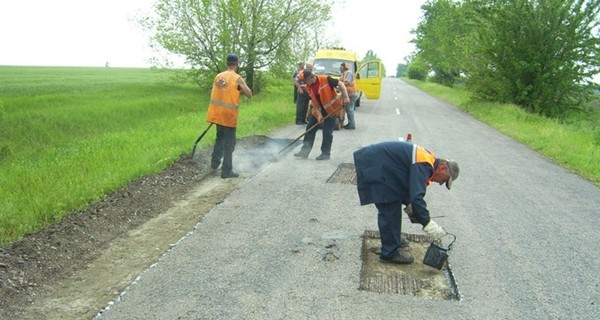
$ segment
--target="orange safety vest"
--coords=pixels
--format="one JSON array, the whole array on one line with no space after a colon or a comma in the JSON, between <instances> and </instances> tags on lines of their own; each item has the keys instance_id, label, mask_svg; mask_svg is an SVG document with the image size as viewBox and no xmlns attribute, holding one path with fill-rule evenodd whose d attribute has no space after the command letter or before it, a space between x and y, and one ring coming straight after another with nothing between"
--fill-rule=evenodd
<instances>
[{"instance_id":1,"label":"orange safety vest","mask_svg":"<svg viewBox=\"0 0 600 320\"><path fill-rule=\"evenodd\" d=\"M435 161L435 154L432 152L422 147L417 145L413 145L412 159L412 163L427 163L432 166L431 167L435 169L434 167ZM426 181L425 186L429 186L431 179L433 175Z\"/></svg>"},{"instance_id":2,"label":"orange safety vest","mask_svg":"<svg viewBox=\"0 0 600 320\"><path fill-rule=\"evenodd\" d=\"M346 85L347 90L348 94L357 92L357 89L354 77L352 78L352 82ZM350 71L352 70L346 70L342 75L340 81L344 82L345 85L346 83L346 78Z\"/></svg>"},{"instance_id":3,"label":"orange safety vest","mask_svg":"<svg viewBox=\"0 0 600 320\"><path fill-rule=\"evenodd\" d=\"M312 90L312 86L308 91L314 106L316 107L311 110L311 114L317 118L321 107L323 107L329 115L329 118L334 118L340 115L342 110L342 101L336 90L330 86L327 80L328 76L322 75L317 75L318 92L320 97L320 101ZM325 104L323 105L319 102L321 101ZM316 109L319 108L319 111Z\"/></svg>"},{"instance_id":4,"label":"orange safety vest","mask_svg":"<svg viewBox=\"0 0 600 320\"><path fill-rule=\"evenodd\" d=\"M237 82L240 77L240 75L233 71L228 70L218 74L215 78L211 94L211 98L208 109L206 121L224 126L233 128L237 127L237 122L239 110L240 93L237 87Z\"/></svg>"}]
</instances>

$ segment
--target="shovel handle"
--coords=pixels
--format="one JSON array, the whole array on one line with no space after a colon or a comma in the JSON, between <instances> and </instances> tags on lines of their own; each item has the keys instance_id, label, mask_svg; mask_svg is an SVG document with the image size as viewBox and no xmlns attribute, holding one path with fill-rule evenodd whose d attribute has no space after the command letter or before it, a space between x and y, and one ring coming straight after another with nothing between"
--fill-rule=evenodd
<instances>
[{"instance_id":1,"label":"shovel handle","mask_svg":"<svg viewBox=\"0 0 600 320\"><path fill-rule=\"evenodd\" d=\"M212 126L213 125L212 121L209 125L196 140L194 144L192 153L191 158L193 159L196 149L197 145L199 142L205 135Z\"/></svg>"},{"instance_id":2,"label":"shovel handle","mask_svg":"<svg viewBox=\"0 0 600 320\"><path fill-rule=\"evenodd\" d=\"M280 149L279 154L281 153L295 143L304 136L310 131L317 127L319 124L319 122L317 122L317 123L308 129L303 133L295 139L285 147L281 150ZM328 118L329 118L330 114L328 114L322 119L324 120Z\"/></svg>"}]
</instances>

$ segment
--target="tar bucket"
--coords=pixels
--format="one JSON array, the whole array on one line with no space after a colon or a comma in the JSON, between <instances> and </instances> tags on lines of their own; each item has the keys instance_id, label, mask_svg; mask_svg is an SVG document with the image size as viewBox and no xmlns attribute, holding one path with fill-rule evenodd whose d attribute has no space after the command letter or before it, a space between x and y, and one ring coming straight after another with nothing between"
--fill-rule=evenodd
<instances>
[{"instance_id":1,"label":"tar bucket","mask_svg":"<svg viewBox=\"0 0 600 320\"><path fill-rule=\"evenodd\" d=\"M450 251L453 244L456 240L456 236L452 234L448 233L447 235L451 235L454 239L452 241L448 246L448 248L443 248L443 247L432 242L430 246L427 250L423 260L423 264L430 266L439 270L441 270L449 255L449 251Z\"/></svg>"}]
</instances>

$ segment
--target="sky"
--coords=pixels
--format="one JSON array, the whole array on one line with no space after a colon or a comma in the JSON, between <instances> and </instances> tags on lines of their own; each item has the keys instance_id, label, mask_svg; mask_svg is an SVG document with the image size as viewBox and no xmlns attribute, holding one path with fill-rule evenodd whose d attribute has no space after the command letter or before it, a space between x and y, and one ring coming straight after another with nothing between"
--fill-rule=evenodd
<instances>
[{"instance_id":1,"label":"sky","mask_svg":"<svg viewBox=\"0 0 600 320\"><path fill-rule=\"evenodd\" d=\"M0 65L57 66L103 66L108 65L114 67L151 67L150 59L156 55L149 47L149 36L142 31L135 20L136 16L148 15L151 11L154 0L0 0ZM383 61L389 73L394 73L397 64L404 63L404 58L414 50L414 45L409 43L413 36L410 31L417 26L421 16L420 7L426 0L407 0L401 1L379 0L340 0L341 4L336 5L332 13L333 18L328 31L331 38L338 40L341 45L350 50L355 50L362 59L368 50L373 50Z\"/></svg>"},{"instance_id":2,"label":"sky","mask_svg":"<svg viewBox=\"0 0 600 320\"><path fill-rule=\"evenodd\" d=\"M330 37L340 40L341 44L347 49L355 51L359 54L360 58L364 58L368 50L372 50L383 62L388 74L395 74L396 66L401 63L405 63L405 59L414 51L415 47L410 41L415 37L410 31L416 28L422 17L422 12L420 8L427 0L405 0L401 1L383 0L344 0L345 4L341 5L332 12L333 20L333 25L329 32Z\"/></svg>"}]
</instances>

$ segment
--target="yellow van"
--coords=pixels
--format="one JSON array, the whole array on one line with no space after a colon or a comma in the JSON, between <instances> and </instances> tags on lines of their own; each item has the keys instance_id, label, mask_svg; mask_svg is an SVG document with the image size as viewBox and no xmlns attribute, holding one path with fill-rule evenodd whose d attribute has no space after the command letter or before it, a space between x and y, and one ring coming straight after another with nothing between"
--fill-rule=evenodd
<instances>
[{"instance_id":1,"label":"yellow van","mask_svg":"<svg viewBox=\"0 0 600 320\"><path fill-rule=\"evenodd\" d=\"M353 72L358 90L360 93L356 106L360 106L360 98L364 95L369 99L379 99L381 90L382 76L382 64L380 60L367 61L361 64L357 54L353 51L340 48L335 48L331 49L322 49L317 51L315 57L313 64L313 72L316 74L328 75L338 79L341 76L339 70L341 63L348 63L352 72Z\"/></svg>"}]
</instances>

